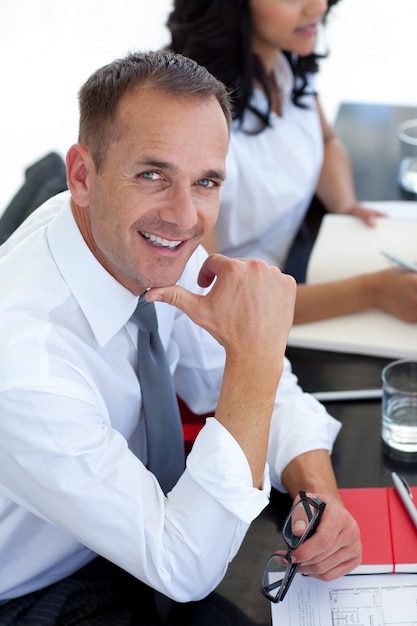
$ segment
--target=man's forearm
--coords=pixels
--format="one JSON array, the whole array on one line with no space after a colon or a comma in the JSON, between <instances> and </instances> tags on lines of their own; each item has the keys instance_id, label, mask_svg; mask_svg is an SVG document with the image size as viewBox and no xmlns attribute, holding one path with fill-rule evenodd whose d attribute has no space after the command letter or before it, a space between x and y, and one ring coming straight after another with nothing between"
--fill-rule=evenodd
<instances>
[{"instance_id":1,"label":"man's forearm","mask_svg":"<svg viewBox=\"0 0 417 626\"><path fill-rule=\"evenodd\" d=\"M217 420L225 426L240 445L248 460L252 472L254 487L261 488L267 455L269 430L276 392L282 368L282 359L275 359L276 372L272 373L274 368L256 368L251 360L246 357L240 364L235 363L230 366L228 358L226 360L226 365L221 392L215 415Z\"/></svg>"},{"instance_id":2,"label":"man's forearm","mask_svg":"<svg viewBox=\"0 0 417 626\"><path fill-rule=\"evenodd\" d=\"M336 479L333 470L330 456L327 450L314 450L300 455L294 459L287 465L282 473L282 483L292 498L296 496L300 489L319 494L327 494L332 495L340 501Z\"/></svg>"}]
</instances>

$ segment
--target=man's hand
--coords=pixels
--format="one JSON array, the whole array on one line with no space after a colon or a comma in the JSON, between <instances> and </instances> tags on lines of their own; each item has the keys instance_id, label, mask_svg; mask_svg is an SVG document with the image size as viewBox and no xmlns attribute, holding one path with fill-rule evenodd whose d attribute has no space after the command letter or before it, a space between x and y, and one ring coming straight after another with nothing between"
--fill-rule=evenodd
<instances>
[{"instance_id":1,"label":"man's hand","mask_svg":"<svg viewBox=\"0 0 417 626\"><path fill-rule=\"evenodd\" d=\"M347 510L338 499L334 499L333 495L307 493L311 496L318 497L326 502L326 507L315 534L303 544L293 553L294 562L302 562L299 571L322 580L329 581L351 572L361 561L362 552L359 528L356 522Z\"/></svg>"},{"instance_id":2,"label":"man's hand","mask_svg":"<svg viewBox=\"0 0 417 626\"><path fill-rule=\"evenodd\" d=\"M292 555L292 562L301 564L299 570L300 572L325 581L329 581L349 573L361 562L362 552L359 529L357 523L339 500L330 495L311 493L306 494L311 497L318 497L326 502L324 512L314 534L297 548ZM304 519L294 523L292 531L297 535L302 535L306 527ZM285 554L285 550L278 550L277 554ZM296 497L294 504L300 499ZM284 558L281 563L285 564Z\"/></svg>"},{"instance_id":3,"label":"man's hand","mask_svg":"<svg viewBox=\"0 0 417 626\"><path fill-rule=\"evenodd\" d=\"M148 290L147 300L162 300L182 310L196 323L212 334L228 351L244 353L245 357L269 359L277 362L277 356L285 350L288 334L292 324L296 289L295 280L291 277L284 274L277 268L257 259L231 259L216 253L208 257L202 267L199 276L199 285L206 288L215 281L209 293L204 296L194 294L176 285Z\"/></svg>"},{"instance_id":4,"label":"man's hand","mask_svg":"<svg viewBox=\"0 0 417 626\"><path fill-rule=\"evenodd\" d=\"M292 557L301 564L300 571L315 577L328 581L348 573L360 563L362 552L359 528L356 522L344 506L340 497L329 453L324 450L314 450L295 457L287 466L282 473L282 482L294 499L298 500L298 493L300 489L304 489L308 495L319 498L327 504L315 534L297 549Z\"/></svg>"}]
</instances>

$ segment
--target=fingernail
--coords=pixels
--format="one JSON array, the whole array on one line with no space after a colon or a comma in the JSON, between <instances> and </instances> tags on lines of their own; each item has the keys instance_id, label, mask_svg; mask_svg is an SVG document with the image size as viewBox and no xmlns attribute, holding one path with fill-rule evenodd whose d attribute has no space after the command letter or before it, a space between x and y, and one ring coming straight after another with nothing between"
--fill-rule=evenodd
<instances>
[{"instance_id":1,"label":"fingernail","mask_svg":"<svg viewBox=\"0 0 417 626\"><path fill-rule=\"evenodd\" d=\"M294 522L293 529L295 531L304 531L307 527L307 525L305 521L303 520L297 520Z\"/></svg>"},{"instance_id":2,"label":"fingernail","mask_svg":"<svg viewBox=\"0 0 417 626\"><path fill-rule=\"evenodd\" d=\"M162 301L162 296L160 293L151 291L149 293L148 291L147 298L148 302Z\"/></svg>"}]
</instances>

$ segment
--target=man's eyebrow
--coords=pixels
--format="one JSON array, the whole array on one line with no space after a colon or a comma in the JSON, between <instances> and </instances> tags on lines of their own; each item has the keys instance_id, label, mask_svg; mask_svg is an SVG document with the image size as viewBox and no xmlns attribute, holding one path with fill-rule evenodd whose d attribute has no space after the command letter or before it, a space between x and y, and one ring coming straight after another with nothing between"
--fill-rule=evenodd
<instances>
[{"instance_id":1,"label":"man's eyebrow","mask_svg":"<svg viewBox=\"0 0 417 626\"><path fill-rule=\"evenodd\" d=\"M150 157L146 157L137 162L137 165L167 170L173 172L177 169L173 163L164 161ZM204 172L198 177L199 179L208 178L212 178L224 181L226 177L226 171L223 169L219 170L215 169L211 169Z\"/></svg>"},{"instance_id":2,"label":"man's eyebrow","mask_svg":"<svg viewBox=\"0 0 417 626\"><path fill-rule=\"evenodd\" d=\"M152 167L161 169L165 169L170 171L174 171L175 167L172 163L163 161L150 157L145 157L137 161L137 165L142 166Z\"/></svg>"},{"instance_id":3,"label":"man's eyebrow","mask_svg":"<svg viewBox=\"0 0 417 626\"><path fill-rule=\"evenodd\" d=\"M201 176L198 178L207 178L211 179L212 178L217 179L221 181L224 181L226 177L226 173L225 170L208 170Z\"/></svg>"},{"instance_id":4,"label":"man's eyebrow","mask_svg":"<svg viewBox=\"0 0 417 626\"><path fill-rule=\"evenodd\" d=\"M169 162L170 161L162 161L153 157L144 157L143 159L139 159L138 161L138 165L147 165L150 167L159 167L162 169L174 170L175 168L174 164Z\"/></svg>"}]
</instances>

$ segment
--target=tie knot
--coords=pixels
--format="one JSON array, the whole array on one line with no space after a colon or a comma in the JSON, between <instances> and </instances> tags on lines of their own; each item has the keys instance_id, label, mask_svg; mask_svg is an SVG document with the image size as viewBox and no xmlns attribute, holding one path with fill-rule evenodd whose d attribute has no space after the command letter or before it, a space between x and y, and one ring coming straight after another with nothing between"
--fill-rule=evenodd
<instances>
[{"instance_id":1,"label":"tie knot","mask_svg":"<svg viewBox=\"0 0 417 626\"><path fill-rule=\"evenodd\" d=\"M131 318L131 319L138 327L142 331L150 333L158 329L158 325L155 306L153 302L147 302L144 297L145 296L140 296L137 307Z\"/></svg>"}]
</instances>

